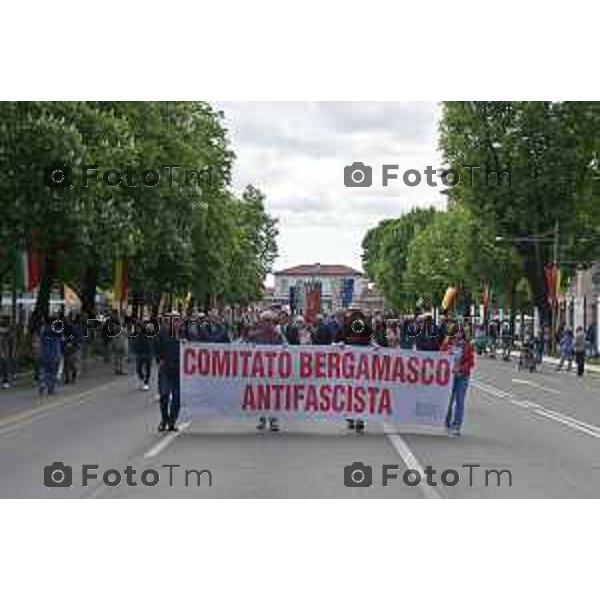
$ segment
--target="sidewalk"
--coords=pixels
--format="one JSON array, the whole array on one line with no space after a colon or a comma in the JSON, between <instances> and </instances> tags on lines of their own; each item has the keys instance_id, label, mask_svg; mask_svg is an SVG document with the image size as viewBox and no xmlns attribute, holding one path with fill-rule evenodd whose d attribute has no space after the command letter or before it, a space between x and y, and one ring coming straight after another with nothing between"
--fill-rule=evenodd
<instances>
[{"instance_id":1,"label":"sidewalk","mask_svg":"<svg viewBox=\"0 0 600 600\"><path fill-rule=\"evenodd\" d=\"M585 367L585 371L596 374L600 374L600 366L596 365L591 365L586 363ZM555 366L559 364L559 359L553 357L547 356L543 356L543 363L550 364ZM577 368L574 360L572 369L573 371Z\"/></svg>"},{"instance_id":2,"label":"sidewalk","mask_svg":"<svg viewBox=\"0 0 600 600\"><path fill-rule=\"evenodd\" d=\"M93 358L87 363L80 379L74 385L58 386L55 396L40 398L37 386L32 380L32 373L27 374L23 372L14 385L8 389L0 389L0 425L5 420L20 414L44 407L49 407L55 403L60 403L72 397L74 398L95 388L117 378L114 373L112 364L98 361ZM124 376L119 378L126 381L128 376Z\"/></svg>"}]
</instances>

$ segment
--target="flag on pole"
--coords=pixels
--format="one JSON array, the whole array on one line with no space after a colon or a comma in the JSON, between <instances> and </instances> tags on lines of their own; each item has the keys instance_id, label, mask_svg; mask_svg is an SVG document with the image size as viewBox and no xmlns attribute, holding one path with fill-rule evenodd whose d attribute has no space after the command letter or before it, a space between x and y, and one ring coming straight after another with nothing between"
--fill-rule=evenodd
<instances>
[{"instance_id":1,"label":"flag on pole","mask_svg":"<svg viewBox=\"0 0 600 600\"><path fill-rule=\"evenodd\" d=\"M489 305L490 297L490 289L488 284L485 284L483 288L481 301L484 307L484 310L487 311Z\"/></svg>"},{"instance_id":2,"label":"flag on pole","mask_svg":"<svg viewBox=\"0 0 600 600\"><path fill-rule=\"evenodd\" d=\"M40 258L30 247L26 249L18 251L15 258L15 290L22 292L31 292L38 286L41 278Z\"/></svg>"},{"instance_id":3,"label":"flag on pole","mask_svg":"<svg viewBox=\"0 0 600 600\"><path fill-rule=\"evenodd\" d=\"M546 291L548 304L552 306L556 303L560 291L561 281L561 270L554 264L545 267Z\"/></svg>"},{"instance_id":4,"label":"flag on pole","mask_svg":"<svg viewBox=\"0 0 600 600\"><path fill-rule=\"evenodd\" d=\"M320 282L311 282L306 284L305 285L305 292L304 317L307 323L312 323L316 322L316 318L321 309L321 286Z\"/></svg>"},{"instance_id":5,"label":"flag on pole","mask_svg":"<svg viewBox=\"0 0 600 600\"><path fill-rule=\"evenodd\" d=\"M114 294L115 301L120 303L127 299L128 295L128 282L127 263L122 259L117 259L115 265Z\"/></svg>"},{"instance_id":6,"label":"flag on pole","mask_svg":"<svg viewBox=\"0 0 600 600\"><path fill-rule=\"evenodd\" d=\"M457 288L453 287L448 287L442 300L441 306L444 311L448 311L452 307L458 296L458 292Z\"/></svg>"}]
</instances>

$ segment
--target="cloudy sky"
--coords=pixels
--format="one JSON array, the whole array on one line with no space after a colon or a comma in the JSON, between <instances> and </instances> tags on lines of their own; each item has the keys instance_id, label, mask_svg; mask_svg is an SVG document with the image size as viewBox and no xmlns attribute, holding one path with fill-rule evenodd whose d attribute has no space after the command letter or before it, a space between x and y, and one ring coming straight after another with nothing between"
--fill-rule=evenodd
<instances>
[{"instance_id":1,"label":"cloudy sky","mask_svg":"<svg viewBox=\"0 0 600 600\"><path fill-rule=\"evenodd\" d=\"M417 102L215 102L216 106L224 111L231 144L237 156L233 186L241 190L250 182L265 191L268 211L279 219L279 256L275 265L275 270L303 263L339 263L361 269L361 241L366 231L384 218L396 217L415 206L444 206L441 181L437 188L428 186L425 177L419 186L409 187L402 182L402 173L409 169L423 170L429 165L436 169L443 167L437 147L437 121L440 109L435 103ZM344 167L358 161L373 167L373 185L369 188L349 188L344 186ZM382 164L399 164L399 180L382 186Z\"/></svg>"}]
</instances>

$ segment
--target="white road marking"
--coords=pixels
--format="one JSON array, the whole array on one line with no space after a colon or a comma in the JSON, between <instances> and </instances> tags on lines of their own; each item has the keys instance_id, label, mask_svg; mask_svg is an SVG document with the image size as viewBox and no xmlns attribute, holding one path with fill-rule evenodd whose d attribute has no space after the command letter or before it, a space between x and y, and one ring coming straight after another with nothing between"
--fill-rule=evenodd
<instances>
[{"instance_id":1,"label":"white road marking","mask_svg":"<svg viewBox=\"0 0 600 600\"><path fill-rule=\"evenodd\" d=\"M565 425L573 429L587 434L600 439L600 427L576 419L567 415L546 408L535 402L515 398L512 394L503 391L479 380L474 380L472 384L475 388L485 393L489 394L498 398L507 399L510 404L526 409L530 409L536 414L550 419ZM522 379L512 379L512 383L520 383L533 386L548 392L556 394L560 394L562 392L550 388L546 388L534 382Z\"/></svg>"},{"instance_id":2,"label":"white road marking","mask_svg":"<svg viewBox=\"0 0 600 600\"><path fill-rule=\"evenodd\" d=\"M421 482L418 487L425 497L429 499L442 499L443 497L437 487L427 485L425 473L422 466L402 437L395 431L391 425L384 423L384 430L388 439L408 469L418 471L421 475Z\"/></svg>"},{"instance_id":3,"label":"white road marking","mask_svg":"<svg viewBox=\"0 0 600 600\"><path fill-rule=\"evenodd\" d=\"M535 382L523 379L513 378L511 382L524 385L528 385L546 392L559 395L562 393L560 391L555 389L546 387L539 384Z\"/></svg>"},{"instance_id":4,"label":"white road marking","mask_svg":"<svg viewBox=\"0 0 600 600\"><path fill-rule=\"evenodd\" d=\"M534 402L511 399L509 402L514 405L524 408L544 408L539 404Z\"/></svg>"},{"instance_id":5,"label":"white road marking","mask_svg":"<svg viewBox=\"0 0 600 600\"><path fill-rule=\"evenodd\" d=\"M511 393L501 390L479 380L474 380L472 385L476 388L495 396L499 398L510 398L514 396Z\"/></svg>"},{"instance_id":6,"label":"white road marking","mask_svg":"<svg viewBox=\"0 0 600 600\"><path fill-rule=\"evenodd\" d=\"M57 395L57 400L44 402L35 407L5 418L0 421L0 435L8 434L18 430L39 420L55 414L60 411L66 410L72 408L97 400L96 393L109 389L116 386L121 381L114 381L109 383L98 386L78 394L62 397Z\"/></svg>"},{"instance_id":7,"label":"white road marking","mask_svg":"<svg viewBox=\"0 0 600 600\"><path fill-rule=\"evenodd\" d=\"M535 413L564 424L572 428L597 438L600 438L600 427L583 422L563 414L546 409L537 409Z\"/></svg>"},{"instance_id":8,"label":"white road marking","mask_svg":"<svg viewBox=\"0 0 600 600\"><path fill-rule=\"evenodd\" d=\"M179 431L166 434L164 438L144 454L145 459L153 458L155 457L164 450L186 429L190 426L190 422L184 422L178 426Z\"/></svg>"}]
</instances>

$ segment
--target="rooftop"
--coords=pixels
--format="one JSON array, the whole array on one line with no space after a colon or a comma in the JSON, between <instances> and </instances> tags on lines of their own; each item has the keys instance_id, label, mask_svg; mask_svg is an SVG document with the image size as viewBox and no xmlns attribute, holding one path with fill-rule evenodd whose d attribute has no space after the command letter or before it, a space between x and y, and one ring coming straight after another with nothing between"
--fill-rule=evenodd
<instances>
[{"instance_id":1,"label":"rooftop","mask_svg":"<svg viewBox=\"0 0 600 600\"><path fill-rule=\"evenodd\" d=\"M363 275L360 271L344 265L332 265L316 263L309 265L299 265L275 272L275 276L347 276L362 277Z\"/></svg>"}]
</instances>

